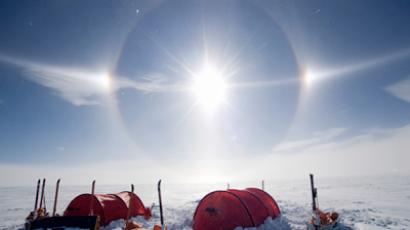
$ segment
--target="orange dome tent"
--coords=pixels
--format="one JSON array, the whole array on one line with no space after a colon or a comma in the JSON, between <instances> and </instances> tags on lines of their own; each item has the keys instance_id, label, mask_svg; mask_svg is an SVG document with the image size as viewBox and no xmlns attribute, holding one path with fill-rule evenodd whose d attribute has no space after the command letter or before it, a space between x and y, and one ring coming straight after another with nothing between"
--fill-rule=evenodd
<instances>
[{"instance_id":1,"label":"orange dome tent","mask_svg":"<svg viewBox=\"0 0 410 230\"><path fill-rule=\"evenodd\" d=\"M129 213L131 217L134 216L140 216L151 217L151 211L145 207L142 201L141 200L135 193L127 191L126 191L115 194L126 204L128 209L130 209L131 207L130 213Z\"/></svg>"},{"instance_id":2,"label":"orange dome tent","mask_svg":"<svg viewBox=\"0 0 410 230\"><path fill-rule=\"evenodd\" d=\"M138 196L131 192L122 192L117 194L83 194L78 196L71 201L64 213L64 216L87 216L94 215L99 216L101 225L104 226L110 223L111 221L119 219L126 219L129 212L131 216L143 215L150 218L150 213L149 209L146 209L141 201ZM131 199L131 206L129 207L130 202ZM129 208L131 208L130 212Z\"/></svg>"},{"instance_id":3,"label":"orange dome tent","mask_svg":"<svg viewBox=\"0 0 410 230\"><path fill-rule=\"evenodd\" d=\"M248 188L245 190L251 193L261 200L267 209L269 214L269 216L273 217L273 219L280 215L280 211L279 207L273 197L266 192L260 189L256 188Z\"/></svg>"},{"instance_id":4,"label":"orange dome tent","mask_svg":"<svg viewBox=\"0 0 410 230\"><path fill-rule=\"evenodd\" d=\"M193 220L193 230L207 230L211 229L216 230L229 230L239 226L246 227L256 227L264 223L264 220L269 216L274 219L281 214L278 206L274 199L267 193L262 190L255 188L247 188L249 189L241 190L231 189L224 191L218 191L212 192L205 196L199 203L196 209Z\"/></svg>"}]
</instances>

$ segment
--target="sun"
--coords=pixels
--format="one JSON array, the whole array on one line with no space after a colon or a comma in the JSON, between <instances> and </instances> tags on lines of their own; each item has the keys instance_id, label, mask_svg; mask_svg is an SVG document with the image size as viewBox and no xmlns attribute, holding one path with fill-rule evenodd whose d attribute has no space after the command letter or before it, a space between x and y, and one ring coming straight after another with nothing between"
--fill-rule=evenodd
<instances>
[{"instance_id":1,"label":"sun","mask_svg":"<svg viewBox=\"0 0 410 230\"><path fill-rule=\"evenodd\" d=\"M303 76L303 82L306 88L307 87L311 87L315 80L315 76L313 72L314 71L308 70L306 70Z\"/></svg>"},{"instance_id":2,"label":"sun","mask_svg":"<svg viewBox=\"0 0 410 230\"><path fill-rule=\"evenodd\" d=\"M321 78L323 75L318 71L314 69L310 68L308 69L306 69L302 77L302 81L305 88L311 88L315 86Z\"/></svg>"},{"instance_id":3,"label":"sun","mask_svg":"<svg viewBox=\"0 0 410 230\"><path fill-rule=\"evenodd\" d=\"M205 110L209 112L213 112L218 107L226 102L227 90L227 85L220 71L212 65L208 64L205 64L202 69L194 78L191 89L194 96L196 100L196 104L201 105Z\"/></svg>"}]
</instances>

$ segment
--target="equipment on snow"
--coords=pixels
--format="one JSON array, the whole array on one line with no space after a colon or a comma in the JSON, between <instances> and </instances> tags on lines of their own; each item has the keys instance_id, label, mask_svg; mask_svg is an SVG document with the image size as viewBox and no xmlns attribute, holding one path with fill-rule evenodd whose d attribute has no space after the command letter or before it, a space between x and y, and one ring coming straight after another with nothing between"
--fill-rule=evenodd
<instances>
[{"instance_id":1,"label":"equipment on snow","mask_svg":"<svg viewBox=\"0 0 410 230\"><path fill-rule=\"evenodd\" d=\"M50 218L44 211L46 205L44 197L45 185L45 179L43 179L42 194L41 206L27 217L25 225L26 229L52 229L56 228L60 229L69 227L72 228L77 228L95 230L99 229L100 225L104 226L113 220L130 218L134 216L143 216L148 220L151 216L151 210L145 207L139 197L133 192L133 184L131 187L131 191L126 191L115 194L95 194L95 181L93 181L91 192L90 194L83 194L78 196L72 200L65 211L63 216L59 216L56 212L57 207L60 181L60 178L56 184L56 190L54 202L53 214ZM128 222L128 229L135 229L140 226L138 224ZM39 193L39 182L38 184L36 193ZM36 212L40 214L35 216ZM41 211L44 215L40 215Z\"/></svg>"},{"instance_id":2,"label":"equipment on snow","mask_svg":"<svg viewBox=\"0 0 410 230\"><path fill-rule=\"evenodd\" d=\"M307 224L307 226L308 230L335 230L340 229L339 224L338 226L339 214L336 212L324 212L319 209L317 193L317 189L314 185L314 178L313 174L310 174L310 181L312 197L312 207L313 215L311 219Z\"/></svg>"}]
</instances>

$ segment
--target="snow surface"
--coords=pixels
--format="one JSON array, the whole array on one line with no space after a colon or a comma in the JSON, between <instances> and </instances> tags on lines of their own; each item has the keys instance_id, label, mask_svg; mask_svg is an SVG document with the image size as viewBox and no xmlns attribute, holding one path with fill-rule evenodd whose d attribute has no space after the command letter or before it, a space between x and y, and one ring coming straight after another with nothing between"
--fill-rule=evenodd
<instances>
[{"instance_id":1,"label":"snow surface","mask_svg":"<svg viewBox=\"0 0 410 230\"><path fill-rule=\"evenodd\" d=\"M322 179L316 175L320 207L324 210L331 210L338 211L341 215L342 229L410 229L410 177L400 176L357 178ZM310 187L308 179L304 180L274 181L265 181L265 189L277 200L283 215L275 220L267 219L263 225L256 228L246 228L251 230L306 229L306 222L310 216ZM226 184L168 184L164 180L162 189L165 220L169 229L180 229L186 230L191 229L193 213L200 199L210 191L225 189ZM16 229L23 228L24 219L34 207L35 187L34 182L32 187L0 187L0 229ZM60 189L60 195L58 209L58 213L62 213L69 203L76 195L89 192L89 186L64 186L63 180ZM148 207L157 202L156 184L147 185L135 185L135 191ZM129 189L128 185L119 185L103 186L97 184L96 193L114 193ZM150 228L159 221L158 207L156 204L153 209L153 218L147 222L142 217L134 218L145 227ZM255 181L244 183L230 183L231 188L239 188L254 187L261 183ZM48 186L46 193L48 211L52 209L52 198L54 194L54 186ZM124 223L123 219L110 224L104 230L121 229ZM235 230L244 230L238 226Z\"/></svg>"}]
</instances>

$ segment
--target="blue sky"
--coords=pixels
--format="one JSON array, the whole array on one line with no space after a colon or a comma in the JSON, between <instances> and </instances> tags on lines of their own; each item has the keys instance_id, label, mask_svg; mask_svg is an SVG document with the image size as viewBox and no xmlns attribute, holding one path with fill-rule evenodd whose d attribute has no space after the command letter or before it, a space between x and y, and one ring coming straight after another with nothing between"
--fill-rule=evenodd
<instances>
[{"instance_id":1,"label":"blue sky","mask_svg":"<svg viewBox=\"0 0 410 230\"><path fill-rule=\"evenodd\" d=\"M148 181L161 177L174 181L251 180L277 178L280 171L290 170L289 177L305 177L309 171L331 176L373 174L410 173L406 163L410 160L406 150L410 147L406 140L410 137L410 31L408 24L410 4L406 1L164 1L26 1L20 2L2 1L0 5L0 148L1 183L9 184L23 184L46 175L60 176L70 183L86 183L95 177L107 183L119 183L131 180ZM327 163L334 160L342 162L338 167L329 167ZM18 173L15 177L3 176Z\"/></svg>"}]
</instances>

